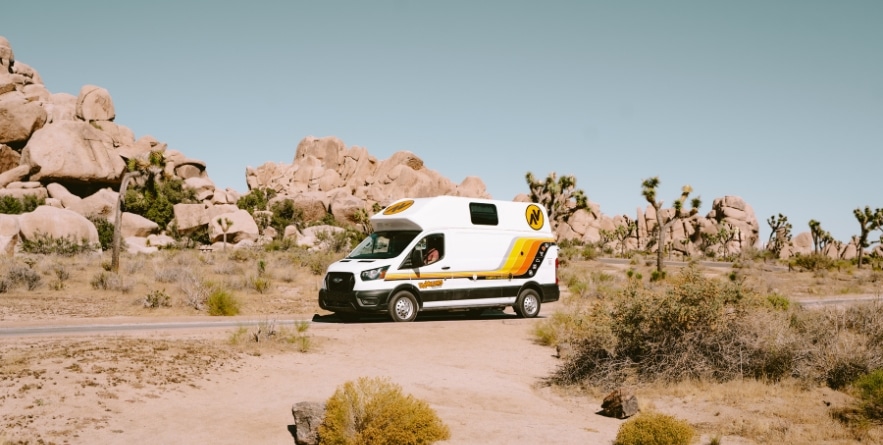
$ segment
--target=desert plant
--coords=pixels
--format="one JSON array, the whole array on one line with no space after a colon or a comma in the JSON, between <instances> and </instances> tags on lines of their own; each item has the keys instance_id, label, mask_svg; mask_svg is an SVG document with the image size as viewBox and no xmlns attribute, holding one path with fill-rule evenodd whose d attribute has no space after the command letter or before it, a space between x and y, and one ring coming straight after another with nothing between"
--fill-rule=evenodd
<instances>
[{"instance_id":1,"label":"desert plant","mask_svg":"<svg viewBox=\"0 0 883 445\"><path fill-rule=\"evenodd\" d=\"M233 225L233 221L228 218L224 217L219 217L216 221L219 225L222 231L223 235L223 250L226 250L227 242L227 236L228 232Z\"/></svg>"},{"instance_id":2,"label":"desert plant","mask_svg":"<svg viewBox=\"0 0 883 445\"><path fill-rule=\"evenodd\" d=\"M126 281L123 277L116 273L102 271L93 276L90 282L91 288L98 290L108 290L119 291L123 293L127 293L131 291L132 285Z\"/></svg>"},{"instance_id":3,"label":"desert plant","mask_svg":"<svg viewBox=\"0 0 883 445\"><path fill-rule=\"evenodd\" d=\"M269 210L269 202L276 194L275 190L268 188L255 188L239 198L236 204L238 208L246 210L252 215L257 211L264 211Z\"/></svg>"},{"instance_id":4,"label":"desert plant","mask_svg":"<svg viewBox=\"0 0 883 445\"><path fill-rule=\"evenodd\" d=\"M657 276L664 277L663 260L665 248L665 234L675 221L686 216L683 206L693 189L688 185L683 186L681 195L672 203L672 212L663 215L662 207L664 202L656 199L657 191L660 181L658 177L653 177L642 181L642 194L646 200L655 209L656 223L655 229L656 237L657 259ZM698 197L691 199L691 208L690 215L695 214L701 205L701 199Z\"/></svg>"},{"instance_id":5,"label":"desert plant","mask_svg":"<svg viewBox=\"0 0 883 445\"><path fill-rule=\"evenodd\" d=\"M696 432L687 422L665 414L652 412L640 413L622 424L619 429L613 445L686 445L691 443Z\"/></svg>"},{"instance_id":6,"label":"desert plant","mask_svg":"<svg viewBox=\"0 0 883 445\"><path fill-rule=\"evenodd\" d=\"M7 290L19 285L23 285L30 291L37 289L42 282L42 278L36 271L29 267L15 263L7 268L5 279Z\"/></svg>"},{"instance_id":7,"label":"desert plant","mask_svg":"<svg viewBox=\"0 0 883 445\"><path fill-rule=\"evenodd\" d=\"M237 315L240 310L240 305L239 301L232 292L222 286L216 285L209 294L206 301L206 305L209 315L216 316L230 316Z\"/></svg>"},{"instance_id":8,"label":"desert plant","mask_svg":"<svg viewBox=\"0 0 883 445\"><path fill-rule=\"evenodd\" d=\"M143 300L143 306L146 308L152 308L167 307L171 306L171 299L169 295L163 290L153 290L148 293Z\"/></svg>"},{"instance_id":9,"label":"desert plant","mask_svg":"<svg viewBox=\"0 0 883 445\"><path fill-rule=\"evenodd\" d=\"M860 226L860 233L857 238L856 245L857 251L857 264L860 269L863 261L864 249L870 247L872 243L868 241L868 236L871 231L880 229L883 224L883 209L878 208L872 211L867 205L864 210L857 208L854 210L854 214Z\"/></svg>"},{"instance_id":10,"label":"desert plant","mask_svg":"<svg viewBox=\"0 0 883 445\"><path fill-rule=\"evenodd\" d=\"M98 216L89 217L90 222L96 227L98 233L99 241L102 250L106 251L112 248L113 244L115 225L107 220L108 219Z\"/></svg>"},{"instance_id":11,"label":"desert plant","mask_svg":"<svg viewBox=\"0 0 883 445\"><path fill-rule=\"evenodd\" d=\"M860 377L853 383L853 387L857 394L862 409L868 418L877 421L883 420L883 369L878 369Z\"/></svg>"},{"instance_id":12,"label":"desert plant","mask_svg":"<svg viewBox=\"0 0 883 445\"><path fill-rule=\"evenodd\" d=\"M778 258L784 248L790 246L792 237L791 231L793 226L788 221L786 216L780 213L779 213L778 216L774 215L768 218L767 222L771 229L771 233L767 245L767 249L772 252L775 258Z\"/></svg>"},{"instance_id":13,"label":"desert plant","mask_svg":"<svg viewBox=\"0 0 883 445\"><path fill-rule=\"evenodd\" d=\"M583 190L576 188L576 177L572 175L564 175L559 178L555 172L550 173L544 181L538 181L531 172L527 172L525 178L530 191L529 195L531 202L543 205L549 213L549 222L554 230L560 222L566 222L572 214L579 210L586 210L594 215L594 212L588 204L588 199Z\"/></svg>"},{"instance_id":14,"label":"desert plant","mask_svg":"<svg viewBox=\"0 0 883 445\"><path fill-rule=\"evenodd\" d=\"M0 214L19 214L31 212L41 205L45 204L45 199L34 195L29 194L19 198L11 196L4 196L0 197Z\"/></svg>"},{"instance_id":15,"label":"desert plant","mask_svg":"<svg viewBox=\"0 0 883 445\"><path fill-rule=\"evenodd\" d=\"M813 253L820 254L824 254L827 246L834 241L833 237L829 232L822 229L821 224L819 221L813 219L808 222L813 243L814 249Z\"/></svg>"},{"instance_id":16,"label":"desert plant","mask_svg":"<svg viewBox=\"0 0 883 445\"><path fill-rule=\"evenodd\" d=\"M363 377L354 382L347 382L336 390L326 404L325 416L319 428L320 443L324 445L345 445L368 444L378 445L429 444L450 438L449 428L441 421L433 409L425 402L403 393L401 387L385 378L369 378Z\"/></svg>"},{"instance_id":17,"label":"desert plant","mask_svg":"<svg viewBox=\"0 0 883 445\"><path fill-rule=\"evenodd\" d=\"M290 199L284 199L272 203L269 209L272 214L270 217L269 226L274 228L277 233L277 237L283 238L286 226L294 225L300 229L303 225L303 211L295 207L294 202Z\"/></svg>"},{"instance_id":18,"label":"desert plant","mask_svg":"<svg viewBox=\"0 0 883 445\"><path fill-rule=\"evenodd\" d=\"M71 236L61 237L56 237L43 233L37 233L31 238L22 240L22 252L44 255L75 256L82 253L93 252L100 246L91 244L85 239L78 241Z\"/></svg>"}]
</instances>

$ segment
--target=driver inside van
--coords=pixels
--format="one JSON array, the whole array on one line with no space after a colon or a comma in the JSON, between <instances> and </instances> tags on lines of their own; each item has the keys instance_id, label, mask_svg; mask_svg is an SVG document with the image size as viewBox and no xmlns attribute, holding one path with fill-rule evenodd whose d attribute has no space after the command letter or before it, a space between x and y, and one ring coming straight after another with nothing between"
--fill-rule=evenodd
<instances>
[{"instance_id":1,"label":"driver inside van","mask_svg":"<svg viewBox=\"0 0 883 445\"><path fill-rule=\"evenodd\" d=\"M428 265L433 263L439 260L440 256L440 252L437 245L438 240L434 238L430 238L427 242L427 248L424 254L424 265Z\"/></svg>"}]
</instances>

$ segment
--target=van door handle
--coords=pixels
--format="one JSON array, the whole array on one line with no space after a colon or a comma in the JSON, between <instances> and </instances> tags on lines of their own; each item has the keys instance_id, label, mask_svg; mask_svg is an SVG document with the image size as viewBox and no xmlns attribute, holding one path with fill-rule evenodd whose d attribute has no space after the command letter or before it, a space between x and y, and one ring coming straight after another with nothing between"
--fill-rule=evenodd
<instances>
[{"instance_id":1,"label":"van door handle","mask_svg":"<svg viewBox=\"0 0 883 445\"><path fill-rule=\"evenodd\" d=\"M442 270L449 270L450 268L450 266L446 266L442 267Z\"/></svg>"}]
</instances>

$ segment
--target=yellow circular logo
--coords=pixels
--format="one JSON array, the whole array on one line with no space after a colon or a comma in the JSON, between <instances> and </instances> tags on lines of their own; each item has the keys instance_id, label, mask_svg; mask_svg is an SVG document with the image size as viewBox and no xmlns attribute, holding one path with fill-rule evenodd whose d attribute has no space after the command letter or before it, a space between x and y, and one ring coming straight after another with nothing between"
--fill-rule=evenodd
<instances>
[{"instance_id":1,"label":"yellow circular logo","mask_svg":"<svg viewBox=\"0 0 883 445\"><path fill-rule=\"evenodd\" d=\"M391 215L399 213L409 208L415 202L412 200L405 200L392 205L386 208L383 212L384 215Z\"/></svg>"},{"instance_id":2,"label":"yellow circular logo","mask_svg":"<svg viewBox=\"0 0 883 445\"><path fill-rule=\"evenodd\" d=\"M532 229L537 230L541 229L544 225L544 216L542 211L540 207L535 204L530 204L526 209L525 215L527 223Z\"/></svg>"}]
</instances>

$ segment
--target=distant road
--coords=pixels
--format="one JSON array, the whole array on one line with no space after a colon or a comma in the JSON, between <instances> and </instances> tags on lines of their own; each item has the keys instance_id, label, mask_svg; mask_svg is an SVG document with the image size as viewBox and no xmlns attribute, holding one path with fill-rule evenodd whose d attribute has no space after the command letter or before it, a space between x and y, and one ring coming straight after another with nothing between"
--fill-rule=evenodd
<instances>
[{"instance_id":1,"label":"distant road","mask_svg":"<svg viewBox=\"0 0 883 445\"><path fill-rule=\"evenodd\" d=\"M167 322L117 323L62 325L23 326L19 327L0 328L0 337L13 337L18 336L41 335L97 333L147 331L187 329L214 329L256 326L262 322L251 320L224 320L222 321L189 321ZM292 325L301 320L274 320L276 326Z\"/></svg>"}]
</instances>

